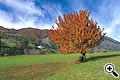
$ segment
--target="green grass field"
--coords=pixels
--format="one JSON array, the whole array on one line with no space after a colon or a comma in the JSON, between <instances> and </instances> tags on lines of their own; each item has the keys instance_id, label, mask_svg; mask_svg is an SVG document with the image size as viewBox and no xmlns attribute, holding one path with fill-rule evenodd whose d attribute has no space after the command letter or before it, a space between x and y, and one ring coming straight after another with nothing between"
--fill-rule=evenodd
<instances>
[{"instance_id":1,"label":"green grass field","mask_svg":"<svg viewBox=\"0 0 120 80\"><path fill-rule=\"evenodd\" d=\"M80 54L70 54L66 55L62 54L41 55L26 55L16 56L4 57L0 57L0 80L115 80L114 77L110 74L106 74L104 71L104 65L107 63L112 63L115 65L115 69L120 75L120 52L108 52L106 53L100 53L86 54L87 60L87 62L78 64L75 64L76 60L80 57ZM116 80L120 80L120 78L116 79Z\"/></svg>"}]
</instances>

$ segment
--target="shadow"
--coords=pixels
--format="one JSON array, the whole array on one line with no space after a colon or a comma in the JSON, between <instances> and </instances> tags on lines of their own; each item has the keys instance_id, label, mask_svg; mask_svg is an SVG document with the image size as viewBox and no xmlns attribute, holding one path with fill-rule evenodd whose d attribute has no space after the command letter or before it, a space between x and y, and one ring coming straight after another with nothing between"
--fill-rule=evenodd
<instances>
[{"instance_id":1,"label":"shadow","mask_svg":"<svg viewBox=\"0 0 120 80\"><path fill-rule=\"evenodd\" d=\"M116 55L112 55L100 56L96 56L88 58L87 61L93 61L105 58L116 57L116 56L120 56L120 54L114 54Z\"/></svg>"}]
</instances>

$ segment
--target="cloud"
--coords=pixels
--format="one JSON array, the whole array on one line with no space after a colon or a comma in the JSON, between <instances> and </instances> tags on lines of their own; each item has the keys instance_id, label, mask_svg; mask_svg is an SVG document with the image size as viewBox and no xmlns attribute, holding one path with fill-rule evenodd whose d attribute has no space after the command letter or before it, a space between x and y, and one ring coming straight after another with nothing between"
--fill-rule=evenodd
<instances>
[{"instance_id":1,"label":"cloud","mask_svg":"<svg viewBox=\"0 0 120 80\"><path fill-rule=\"evenodd\" d=\"M47 12L52 16L55 18L56 18L60 15L62 15L62 9L60 4L52 4L54 3L48 4L49 3L41 5L46 11Z\"/></svg>"},{"instance_id":2,"label":"cloud","mask_svg":"<svg viewBox=\"0 0 120 80\"><path fill-rule=\"evenodd\" d=\"M35 2L34 4L33 0L1 0L0 2L7 5L8 6L14 9L16 12L21 13L25 13L31 15L29 14L33 15L31 14L36 14L42 16L44 16L44 11L42 11L39 7L35 6Z\"/></svg>"},{"instance_id":3,"label":"cloud","mask_svg":"<svg viewBox=\"0 0 120 80\"><path fill-rule=\"evenodd\" d=\"M105 25L105 31L107 34L107 36L109 36L115 39L120 41L120 38L117 37L118 34L120 34L120 28L119 30L120 26L116 26L119 25L120 25L120 16L119 11L120 13L120 7L119 9L120 2L111 1L109 2L104 2L104 4L102 5L100 10L103 16L103 20L99 20L104 27ZM110 18L107 18L108 17Z\"/></svg>"},{"instance_id":4,"label":"cloud","mask_svg":"<svg viewBox=\"0 0 120 80\"><path fill-rule=\"evenodd\" d=\"M119 7L120 3L118 2L119 3L115 2L112 1L108 3L106 2L105 2L100 6L101 7L97 9L99 9L99 13L96 14L97 17L96 18L99 22L100 25L105 28L104 32L108 33L106 35L115 39L119 41L120 41L120 38L117 37L118 34L120 34L120 29L117 29L117 25L120 25L120 13L119 15L120 8ZM119 30L119 31L116 35L116 31Z\"/></svg>"},{"instance_id":5,"label":"cloud","mask_svg":"<svg viewBox=\"0 0 120 80\"><path fill-rule=\"evenodd\" d=\"M16 21L18 22L13 22L14 19L14 15L12 13L8 13L4 11L0 10L0 25L8 28L12 28L19 29L25 27L33 26L33 28L35 24L34 23L36 19L35 17L30 17L27 19L23 19L23 16L18 15L15 17L17 17Z\"/></svg>"},{"instance_id":6,"label":"cloud","mask_svg":"<svg viewBox=\"0 0 120 80\"><path fill-rule=\"evenodd\" d=\"M54 23L54 22L58 15L61 15L62 13L61 5L53 4L40 4L40 6L37 6L34 1L35 0L0 0L0 3L4 4L6 6L11 8L12 9L11 11L7 11L0 9L0 25L8 28L13 28L18 29L27 27L31 27L43 29L50 29Z\"/></svg>"},{"instance_id":7,"label":"cloud","mask_svg":"<svg viewBox=\"0 0 120 80\"><path fill-rule=\"evenodd\" d=\"M120 41L120 37L119 39L117 35L119 35L120 33L120 29L116 29L119 27L120 27L119 25L118 27L116 26L120 24L120 13L119 15L120 11L120 4L119 0L113 1L115 0L99 0L101 1L97 0L98 1L90 0L89 1L83 0L73 0L71 3L73 7L74 12L75 11L79 11L81 9L89 9L87 10L92 12L91 13L90 18L92 18L98 22L98 26L99 24L102 29L104 26L104 32L108 33L106 35L115 39L119 41ZM118 30L118 32L116 35L116 31Z\"/></svg>"},{"instance_id":8,"label":"cloud","mask_svg":"<svg viewBox=\"0 0 120 80\"><path fill-rule=\"evenodd\" d=\"M119 40L120 38L120 33L118 36Z\"/></svg>"},{"instance_id":9,"label":"cloud","mask_svg":"<svg viewBox=\"0 0 120 80\"><path fill-rule=\"evenodd\" d=\"M34 3L34 2L26 0L27 1L17 0L0 0L0 2L4 4L14 10L13 12L9 12L2 10L0 10L0 25L4 26L8 28L13 28L17 29L25 27L35 27L35 22L37 19L37 17L32 15L44 16L44 11L43 11L39 8L36 7Z\"/></svg>"}]
</instances>

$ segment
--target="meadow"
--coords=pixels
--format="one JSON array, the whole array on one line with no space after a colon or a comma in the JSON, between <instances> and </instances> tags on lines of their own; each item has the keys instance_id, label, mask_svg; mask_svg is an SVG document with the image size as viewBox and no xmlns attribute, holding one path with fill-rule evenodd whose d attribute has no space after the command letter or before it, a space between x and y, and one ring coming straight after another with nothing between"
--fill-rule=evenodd
<instances>
[{"instance_id":1,"label":"meadow","mask_svg":"<svg viewBox=\"0 0 120 80\"><path fill-rule=\"evenodd\" d=\"M87 60L88 61L83 63L77 64L76 65L76 60L82 55L80 54L66 54L68 55L63 54L59 54L41 55L24 55L14 56L4 57L0 57L0 80L114 80L114 77L110 74L106 74L104 71L104 65L107 63L112 63L115 65L115 69L120 75L120 52L109 52L103 53L99 52L101 53L88 53L86 54ZM120 77L119 79L116 80L120 80Z\"/></svg>"}]
</instances>

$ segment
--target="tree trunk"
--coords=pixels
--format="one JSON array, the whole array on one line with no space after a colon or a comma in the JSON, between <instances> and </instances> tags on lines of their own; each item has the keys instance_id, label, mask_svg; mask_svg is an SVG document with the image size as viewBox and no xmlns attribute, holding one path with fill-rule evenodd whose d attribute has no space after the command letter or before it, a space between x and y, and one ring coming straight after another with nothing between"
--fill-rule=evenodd
<instances>
[{"instance_id":1,"label":"tree trunk","mask_svg":"<svg viewBox=\"0 0 120 80\"><path fill-rule=\"evenodd\" d=\"M79 60L81 62L85 62L86 61L86 57L85 54L87 53L82 53L82 55Z\"/></svg>"},{"instance_id":2,"label":"tree trunk","mask_svg":"<svg viewBox=\"0 0 120 80\"><path fill-rule=\"evenodd\" d=\"M82 54L82 61L85 62L86 61L86 57L85 54L86 53Z\"/></svg>"}]
</instances>

